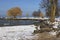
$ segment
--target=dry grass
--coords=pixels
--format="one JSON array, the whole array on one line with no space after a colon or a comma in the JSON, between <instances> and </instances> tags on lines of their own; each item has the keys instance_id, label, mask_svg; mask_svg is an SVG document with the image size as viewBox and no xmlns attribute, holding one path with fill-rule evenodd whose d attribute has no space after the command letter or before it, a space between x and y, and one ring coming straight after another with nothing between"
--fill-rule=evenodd
<instances>
[{"instance_id":1,"label":"dry grass","mask_svg":"<svg viewBox=\"0 0 60 40\"><path fill-rule=\"evenodd\" d=\"M38 38L38 40L60 40L60 39L55 36L52 35L47 32L43 32L45 33L40 33L36 36L40 36Z\"/></svg>"}]
</instances>

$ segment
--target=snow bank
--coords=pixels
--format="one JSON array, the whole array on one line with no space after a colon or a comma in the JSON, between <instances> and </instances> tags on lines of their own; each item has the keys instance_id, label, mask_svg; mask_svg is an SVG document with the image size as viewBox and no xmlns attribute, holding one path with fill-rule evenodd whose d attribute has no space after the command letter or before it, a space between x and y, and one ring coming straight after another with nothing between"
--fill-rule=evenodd
<instances>
[{"instance_id":1,"label":"snow bank","mask_svg":"<svg viewBox=\"0 0 60 40\"><path fill-rule=\"evenodd\" d=\"M34 25L24 25L22 26L11 26L7 27L9 26L5 27L0 27L0 39L5 40L5 39L8 40L16 40L21 39L19 40L24 39L25 40L27 38L28 39L34 37L32 36L31 36L34 30L35 30Z\"/></svg>"}]
</instances>

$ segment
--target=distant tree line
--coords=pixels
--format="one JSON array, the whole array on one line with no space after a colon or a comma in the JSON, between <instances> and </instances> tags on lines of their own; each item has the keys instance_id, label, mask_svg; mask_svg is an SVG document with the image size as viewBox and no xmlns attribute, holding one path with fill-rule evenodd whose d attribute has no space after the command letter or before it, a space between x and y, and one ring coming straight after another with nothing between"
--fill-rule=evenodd
<instances>
[{"instance_id":1,"label":"distant tree line","mask_svg":"<svg viewBox=\"0 0 60 40\"><path fill-rule=\"evenodd\" d=\"M35 11L31 14L35 17L44 17L43 13L39 10L37 11Z\"/></svg>"}]
</instances>

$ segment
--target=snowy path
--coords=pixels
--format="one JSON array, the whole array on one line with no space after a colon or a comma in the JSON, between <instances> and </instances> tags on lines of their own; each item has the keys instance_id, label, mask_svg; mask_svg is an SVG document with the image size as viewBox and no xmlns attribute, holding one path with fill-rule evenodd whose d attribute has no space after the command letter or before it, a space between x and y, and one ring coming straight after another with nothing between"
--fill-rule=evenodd
<instances>
[{"instance_id":1,"label":"snowy path","mask_svg":"<svg viewBox=\"0 0 60 40\"><path fill-rule=\"evenodd\" d=\"M35 28L34 29L33 25L26 25L28 26L25 25L23 26L16 26L4 27L0 27L0 40L32 40L35 36L36 35L32 36L34 35L32 34Z\"/></svg>"}]
</instances>

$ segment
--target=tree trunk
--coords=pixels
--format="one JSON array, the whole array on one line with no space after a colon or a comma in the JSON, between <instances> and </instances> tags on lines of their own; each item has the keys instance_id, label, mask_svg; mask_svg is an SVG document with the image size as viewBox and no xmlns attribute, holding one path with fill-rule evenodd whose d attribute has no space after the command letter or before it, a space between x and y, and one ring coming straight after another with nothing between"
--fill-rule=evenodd
<instances>
[{"instance_id":1,"label":"tree trunk","mask_svg":"<svg viewBox=\"0 0 60 40\"><path fill-rule=\"evenodd\" d=\"M12 16L15 18L16 18L16 16Z\"/></svg>"},{"instance_id":2,"label":"tree trunk","mask_svg":"<svg viewBox=\"0 0 60 40\"><path fill-rule=\"evenodd\" d=\"M54 1L53 4L51 6L51 10L50 21L51 22L53 23L55 21L55 17L56 9L56 3Z\"/></svg>"}]
</instances>

